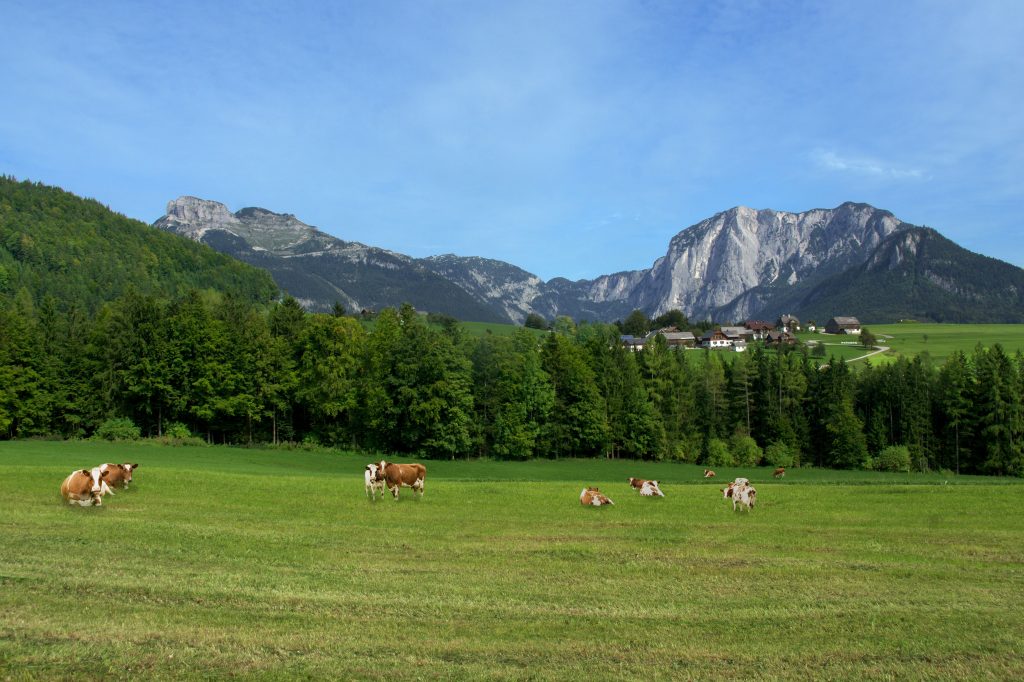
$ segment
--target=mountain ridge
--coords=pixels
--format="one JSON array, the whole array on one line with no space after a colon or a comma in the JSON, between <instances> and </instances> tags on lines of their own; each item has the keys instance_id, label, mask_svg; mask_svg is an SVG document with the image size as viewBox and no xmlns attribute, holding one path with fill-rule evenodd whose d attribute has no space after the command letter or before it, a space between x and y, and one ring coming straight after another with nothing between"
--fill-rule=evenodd
<instances>
[{"instance_id":1,"label":"mountain ridge","mask_svg":"<svg viewBox=\"0 0 1024 682\"><path fill-rule=\"evenodd\" d=\"M408 301L425 310L448 313L460 318L521 323L529 313L604 321L623 318L636 308L654 316L678 308L692 319L739 320L753 317L774 319L779 313L817 310L827 304L825 290L841 298L833 278L865 264L883 242L896 233L919 228L884 210L860 202L845 202L832 209L813 209L798 213L737 206L715 214L673 235L664 255L654 260L651 267L576 280L556 277L546 281L516 265L487 257L449 254L418 258L338 238L303 223L293 215L250 206L231 214L225 205L193 197L182 197L169 203L167 214L153 225L202 241L219 243L226 252L271 271L280 286L312 309L327 309L335 299L350 308L380 307ZM942 317L962 304L929 288L927 294L947 301L933 315ZM856 309L836 309L832 314L859 314ZM986 297L983 288L975 287L970 295ZM948 258L969 258L965 249L959 255L947 253ZM216 232L231 234L235 239L216 238ZM814 294L817 288L831 282L833 287Z\"/></svg>"}]
</instances>

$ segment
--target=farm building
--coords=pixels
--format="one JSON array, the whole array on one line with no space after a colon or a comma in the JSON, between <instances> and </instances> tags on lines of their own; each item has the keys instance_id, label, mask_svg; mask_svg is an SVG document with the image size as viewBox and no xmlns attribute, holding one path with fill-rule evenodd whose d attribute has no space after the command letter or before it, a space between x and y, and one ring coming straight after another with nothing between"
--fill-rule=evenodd
<instances>
[{"instance_id":1,"label":"farm building","mask_svg":"<svg viewBox=\"0 0 1024 682\"><path fill-rule=\"evenodd\" d=\"M693 348L696 344L696 338L692 332L680 331L674 327L669 327L662 329L653 331L646 337L648 341L652 340L655 336L660 335L664 337L669 348Z\"/></svg>"},{"instance_id":2,"label":"farm building","mask_svg":"<svg viewBox=\"0 0 1024 682\"><path fill-rule=\"evenodd\" d=\"M753 340L753 331L745 326L722 326L720 329L732 343L742 340L746 342Z\"/></svg>"},{"instance_id":3,"label":"farm building","mask_svg":"<svg viewBox=\"0 0 1024 682\"><path fill-rule=\"evenodd\" d=\"M726 348L732 345L732 341L719 329L707 331L701 338L701 346L705 348Z\"/></svg>"},{"instance_id":4,"label":"farm building","mask_svg":"<svg viewBox=\"0 0 1024 682\"><path fill-rule=\"evenodd\" d=\"M620 335L620 344L626 349L632 351L638 351L643 350L644 344L644 339L629 335Z\"/></svg>"},{"instance_id":5,"label":"farm building","mask_svg":"<svg viewBox=\"0 0 1024 682\"><path fill-rule=\"evenodd\" d=\"M764 341L765 345L770 347L773 346L792 345L796 343L797 339L793 334L789 332L771 330L768 334Z\"/></svg>"},{"instance_id":6,"label":"farm building","mask_svg":"<svg viewBox=\"0 0 1024 682\"><path fill-rule=\"evenodd\" d=\"M826 323L825 332L829 334L838 334L859 335L861 332L861 326L856 317L833 317Z\"/></svg>"},{"instance_id":7,"label":"farm building","mask_svg":"<svg viewBox=\"0 0 1024 682\"><path fill-rule=\"evenodd\" d=\"M773 330L774 326L770 322L759 320L747 320L744 324L747 329L751 331L751 337L755 340L762 340L766 337L768 332Z\"/></svg>"},{"instance_id":8,"label":"farm building","mask_svg":"<svg viewBox=\"0 0 1024 682\"><path fill-rule=\"evenodd\" d=\"M792 333L800 331L800 320L794 316L789 314L784 314L778 319L776 326L780 331L785 332Z\"/></svg>"}]
</instances>

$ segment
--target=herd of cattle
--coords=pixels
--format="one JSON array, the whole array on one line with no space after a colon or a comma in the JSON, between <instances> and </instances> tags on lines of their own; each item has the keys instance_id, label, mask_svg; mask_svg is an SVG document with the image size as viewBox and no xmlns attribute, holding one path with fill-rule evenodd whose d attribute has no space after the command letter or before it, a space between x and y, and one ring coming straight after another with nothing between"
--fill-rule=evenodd
<instances>
[{"instance_id":1,"label":"herd of cattle","mask_svg":"<svg viewBox=\"0 0 1024 682\"><path fill-rule=\"evenodd\" d=\"M77 504L81 506L102 506L102 497L108 494L114 495L112 488L117 487L127 488L132 481L132 473L140 465L136 463L127 463L121 464L106 463L89 469L75 470L65 478L61 485L61 494L64 500L71 504Z\"/></svg>"},{"instance_id":2,"label":"herd of cattle","mask_svg":"<svg viewBox=\"0 0 1024 682\"><path fill-rule=\"evenodd\" d=\"M366 495L372 500L376 500L378 493L383 499L385 490L389 490L397 501L401 487L409 487L423 497L426 468L420 464L399 464L382 461L365 465L364 476ZM723 498L732 500L734 512L739 506L749 512L756 504L756 491L747 478L737 478L722 490ZM644 497L665 497L658 481L630 477L628 480L630 487ZM613 501L604 494L596 487L586 487L580 493L580 503L585 506L615 505ZM776 478L785 476L785 469L779 466L772 475ZM704 477L709 478L716 476L714 471L705 468Z\"/></svg>"},{"instance_id":3,"label":"herd of cattle","mask_svg":"<svg viewBox=\"0 0 1024 682\"><path fill-rule=\"evenodd\" d=\"M102 496L113 493L112 487L126 487L132 482L132 473L140 465L136 463L111 464L106 463L92 468L73 471L61 484L61 495L68 503L83 506L102 506ZM421 497L424 493L426 467L421 464L400 464L382 460L365 466L364 477L366 494L372 500L376 500L378 493L383 500L385 490L389 491L397 501L401 487L409 487ZM747 478L737 478L722 490L723 498L732 500L734 510L740 507L750 511L756 504L756 491ZM644 497L665 497L658 481L630 477L628 481L631 488ZM595 487L587 487L582 490L580 497L581 505L588 506L614 505L613 501ZM775 479L785 476L785 468L779 467L774 472ZM713 470L705 469L704 478L710 478L716 476Z\"/></svg>"}]
</instances>

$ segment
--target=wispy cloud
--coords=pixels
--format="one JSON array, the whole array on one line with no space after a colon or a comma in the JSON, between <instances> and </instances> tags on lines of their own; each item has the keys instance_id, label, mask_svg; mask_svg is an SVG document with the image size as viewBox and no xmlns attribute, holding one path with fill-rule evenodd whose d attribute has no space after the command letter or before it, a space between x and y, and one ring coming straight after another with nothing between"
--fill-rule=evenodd
<instances>
[{"instance_id":1,"label":"wispy cloud","mask_svg":"<svg viewBox=\"0 0 1024 682\"><path fill-rule=\"evenodd\" d=\"M818 149L812 153L812 157L819 166L828 170L900 180L918 180L926 178L926 174L922 169L897 166L883 160L865 156L854 156L842 155L834 151Z\"/></svg>"}]
</instances>

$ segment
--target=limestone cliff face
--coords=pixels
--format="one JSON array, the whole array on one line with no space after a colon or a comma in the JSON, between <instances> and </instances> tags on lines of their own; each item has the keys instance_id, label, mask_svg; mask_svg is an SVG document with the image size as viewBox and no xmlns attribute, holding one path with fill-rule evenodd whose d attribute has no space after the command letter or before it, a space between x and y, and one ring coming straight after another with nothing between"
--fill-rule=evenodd
<instances>
[{"instance_id":1,"label":"limestone cliff face","mask_svg":"<svg viewBox=\"0 0 1024 682\"><path fill-rule=\"evenodd\" d=\"M904 224L889 213L866 205L847 203L835 209L793 213L737 207L716 215L678 234L671 241L666 255L649 270L632 297L635 307L659 313L678 308L695 320L710 317L736 320L759 313L772 290L780 290L804 282L821 279L865 260L886 236L901 229ZM766 292L764 296L752 297L746 295L756 289Z\"/></svg>"}]
</instances>

